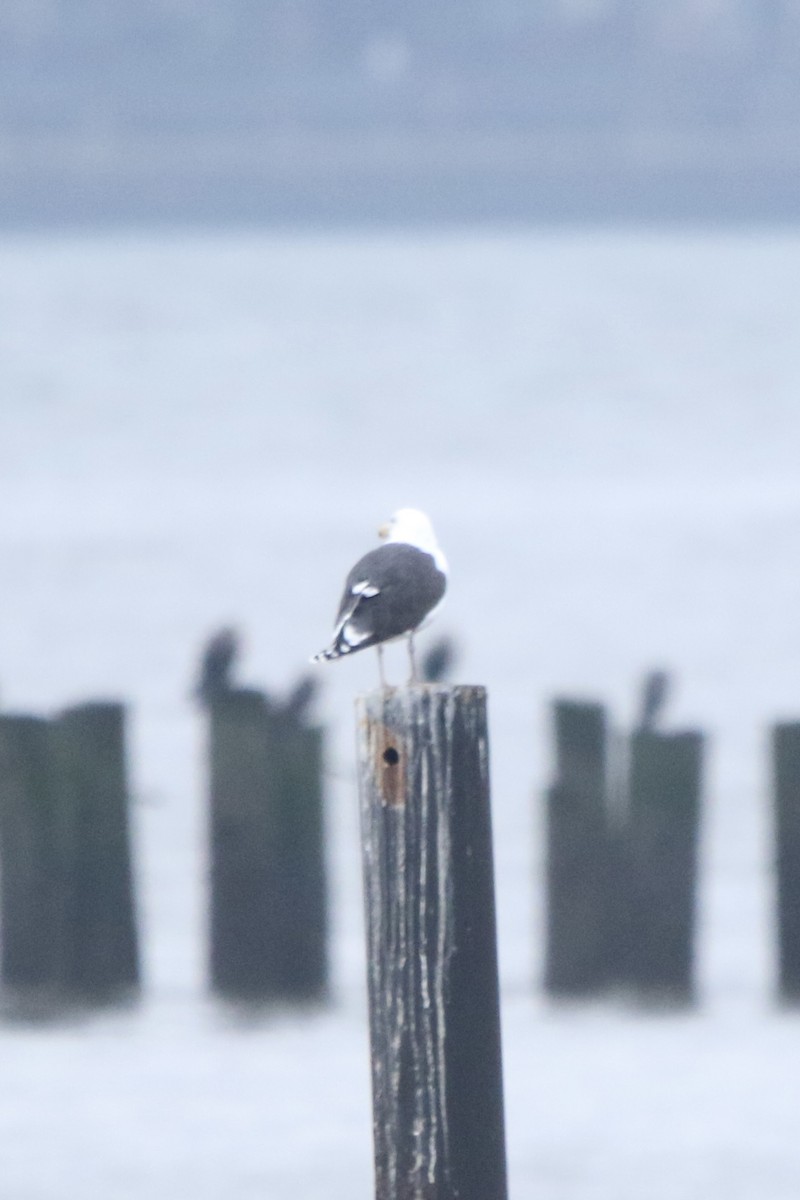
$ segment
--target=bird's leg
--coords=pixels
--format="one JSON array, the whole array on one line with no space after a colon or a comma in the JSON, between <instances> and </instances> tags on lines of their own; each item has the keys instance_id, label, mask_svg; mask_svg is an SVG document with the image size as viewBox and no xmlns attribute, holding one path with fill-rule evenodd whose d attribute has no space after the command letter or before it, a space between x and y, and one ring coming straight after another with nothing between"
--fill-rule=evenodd
<instances>
[{"instance_id":1,"label":"bird's leg","mask_svg":"<svg viewBox=\"0 0 800 1200\"><path fill-rule=\"evenodd\" d=\"M378 643L376 647L378 658L379 672L380 682L382 690L386 690L387 686L384 672L383 649L382 644Z\"/></svg>"},{"instance_id":2,"label":"bird's leg","mask_svg":"<svg viewBox=\"0 0 800 1200\"><path fill-rule=\"evenodd\" d=\"M408 648L411 671L409 683L414 684L419 682L413 637L413 633L409 633L408 638Z\"/></svg>"}]
</instances>

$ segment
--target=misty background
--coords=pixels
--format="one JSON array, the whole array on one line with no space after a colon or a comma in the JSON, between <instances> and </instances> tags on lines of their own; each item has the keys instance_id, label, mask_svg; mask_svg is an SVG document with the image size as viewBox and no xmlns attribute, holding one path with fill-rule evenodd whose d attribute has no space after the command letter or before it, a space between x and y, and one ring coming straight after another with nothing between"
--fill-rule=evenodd
<instances>
[{"instance_id":1,"label":"misty background","mask_svg":"<svg viewBox=\"0 0 800 1200\"><path fill-rule=\"evenodd\" d=\"M151 0L138 4L90 0L7 0L0 15L0 201L6 221L113 220L329 220L667 217L794 218L798 210L798 117L800 113L800 15L793 0L543 0L442 0L437 5L414 0L270 0Z\"/></svg>"},{"instance_id":2,"label":"misty background","mask_svg":"<svg viewBox=\"0 0 800 1200\"><path fill-rule=\"evenodd\" d=\"M797 1200L800 1173L796 1128L798 1015L776 1004L775 883L767 744L770 722L799 716L800 336L798 161L800 10L795 3L736 0L382 3L50 0L6 0L0 11L0 700L7 711L49 713L78 700L113 696L130 704L133 845L144 976L142 1000L130 1010L43 1023L0 1023L0 1193L12 1200L367 1200L372 1194L371 1122L352 698L378 682L373 653L321 669L316 717L326 729L331 930L331 1003L316 1010L234 1014L208 996L206 727L190 696L205 638L226 623L243 633L242 681L285 693L327 638L345 574L397 506L428 510L452 570L447 606L419 649L446 632L459 646L455 681L488 686L510 1188L512 1200ZM555 694L606 701L619 729L631 726L644 673L655 666L674 673L666 727L707 733L697 944L698 1007L676 1012L641 1011L619 998L588 1005L553 1004L542 993L543 876L542 797L552 772L548 703ZM389 678L403 679L404 662L389 649Z\"/></svg>"}]
</instances>

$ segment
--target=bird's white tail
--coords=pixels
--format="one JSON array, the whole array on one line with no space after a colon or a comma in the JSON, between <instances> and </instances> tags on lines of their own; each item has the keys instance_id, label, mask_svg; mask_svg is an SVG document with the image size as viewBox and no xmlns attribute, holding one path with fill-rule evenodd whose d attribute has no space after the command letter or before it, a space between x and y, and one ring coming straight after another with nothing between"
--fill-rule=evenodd
<instances>
[{"instance_id":1,"label":"bird's white tail","mask_svg":"<svg viewBox=\"0 0 800 1200\"><path fill-rule=\"evenodd\" d=\"M347 644L341 645L334 643L334 644L320 651L312 656L310 660L313 663L335 660L349 652L350 648Z\"/></svg>"}]
</instances>

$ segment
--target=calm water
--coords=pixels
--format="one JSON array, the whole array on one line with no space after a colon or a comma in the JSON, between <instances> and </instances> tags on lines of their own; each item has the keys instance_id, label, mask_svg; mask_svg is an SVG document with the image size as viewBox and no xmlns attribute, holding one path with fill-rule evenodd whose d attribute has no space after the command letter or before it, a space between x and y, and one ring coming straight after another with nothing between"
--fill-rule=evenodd
<instances>
[{"instance_id":1,"label":"calm water","mask_svg":"<svg viewBox=\"0 0 800 1200\"><path fill-rule=\"evenodd\" d=\"M3 564L0 693L6 706L43 711L86 696L116 694L131 700L138 865L148 990L140 1012L79 1027L1 1031L0 1182L11 1200L215 1198L367 1200L371 1173L356 816L352 772L352 696L377 681L371 654L324 670L320 716L330 728L330 847L333 882L335 1007L315 1017L280 1016L254 1027L234 1026L204 1000L204 858L202 730L187 700L199 644L210 629L232 619L246 631L246 679L284 689L326 639L344 573L394 507L411 502L431 512L452 566L451 595L439 625L461 641L460 680L489 685L512 1194L517 1198L795 1200L800 1179L794 1124L796 1021L774 1013L766 731L771 719L800 713L797 550L800 542L800 234L561 234L31 238L0 241L0 548ZM620 725L630 720L642 671L659 664L677 672L673 723L702 725L711 735L700 942L703 1007L697 1017L646 1018L615 1009L551 1010L539 997L541 905L538 797L548 778L546 701L555 692L607 698Z\"/></svg>"}]
</instances>

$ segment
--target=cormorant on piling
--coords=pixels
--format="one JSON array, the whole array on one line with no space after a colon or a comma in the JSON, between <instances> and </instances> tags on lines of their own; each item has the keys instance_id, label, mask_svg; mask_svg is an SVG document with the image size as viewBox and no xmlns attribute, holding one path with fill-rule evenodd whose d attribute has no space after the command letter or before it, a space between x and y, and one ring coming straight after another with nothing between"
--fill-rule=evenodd
<instances>
[{"instance_id":1,"label":"cormorant on piling","mask_svg":"<svg viewBox=\"0 0 800 1200\"><path fill-rule=\"evenodd\" d=\"M298 723L303 724L307 722L310 708L319 690L319 681L310 674L303 674L290 690L280 707L281 714L287 718Z\"/></svg>"},{"instance_id":2,"label":"cormorant on piling","mask_svg":"<svg viewBox=\"0 0 800 1200\"><path fill-rule=\"evenodd\" d=\"M221 697L233 692L238 686L233 677L234 668L239 665L241 642L238 632L232 626L225 626L209 638L203 651L198 680L193 694L203 706L208 706ZM258 693L267 711L282 720L302 725L309 721L311 708L319 689L319 680L310 674L304 673L290 687L284 699L261 689Z\"/></svg>"},{"instance_id":3,"label":"cormorant on piling","mask_svg":"<svg viewBox=\"0 0 800 1200\"><path fill-rule=\"evenodd\" d=\"M669 673L665 670L657 669L649 672L645 677L642 685L639 716L636 727L641 731L654 731L661 721L664 707L668 698L671 686L671 679Z\"/></svg>"},{"instance_id":4,"label":"cormorant on piling","mask_svg":"<svg viewBox=\"0 0 800 1200\"><path fill-rule=\"evenodd\" d=\"M453 639L445 636L436 641L428 650L422 658L421 671L423 680L427 682L441 682L451 675L457 656L457 651Z\"/></svg>"},{"instance_id":5,"label":"cormorant on piling","mask_svg":"<svg viewBox=\"0 0 800 1200\"><path fill-rule=\"evenodd\" d=\"M214 634L208 641L204 649L201 661L198 684L195 689L195 695L202 704L209 704L216 698L229 692L233 688L232 672L238 658L240 649L240 640L236 630L227 625Z\"/></svg>"},{"instance_id":6,"label":"cormorant on piling","mask_svg":"<svg viewBox=\"0 0 800 1200\"><path fill-rule=\"evenodd\" d=\"M383 669L382 644L403 637L407 638L411 672L410 682L418 682L413 640L414 634L431 619L442 602L447 584L447 561L438 545L430 519L418 509L402 508L378 531L385 544L370 551L359 560L347 577L337 616L331 645L314 656L313 661L332 660L375 645L378 653L381 687L386 687Z\"/></svg>"}]
</instances>

